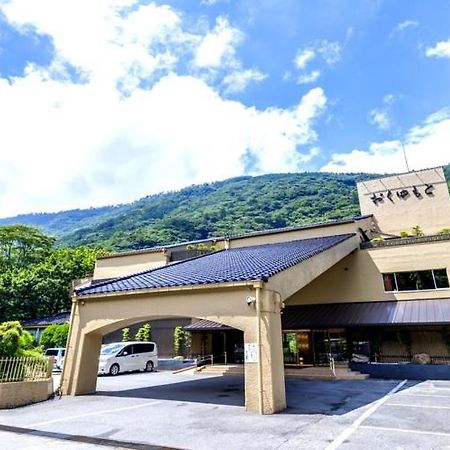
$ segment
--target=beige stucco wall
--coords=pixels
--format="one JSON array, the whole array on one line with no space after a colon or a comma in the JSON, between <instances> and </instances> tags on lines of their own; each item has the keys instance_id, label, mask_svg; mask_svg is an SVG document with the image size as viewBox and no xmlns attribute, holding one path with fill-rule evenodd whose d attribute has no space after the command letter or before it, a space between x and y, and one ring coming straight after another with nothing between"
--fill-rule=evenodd
<instances>
[{"instance_id":1,"label":"beige stucco wall","mask_svg":"<svg viewBox=\"0 0 450 450\"><path fill-rule=\"evenodd\" d=\"M47 400L53 391L53 379L51 376L49 379L43 380L5 383L0 383L0 409L8 408L12 408L38 402Z\"/></svg>"},{"instance_id":2,"label":"beige stucco wall","mask_svg":"<svg viewBox=\"0 0 450 450\"><path fill-rule=\"evenodd\" d=\"M145 270L147 270L165 265L168 260L165 250L154 252L146 252L117 255L109 257L104 257L97 259L93 277L94 280L108 279L127 275Z\"/></svg>"},{"instance_id":3,"label":"beige stucco wall","mask_svg":"<svg viewBox=\"0 0 450 450\"><path fill-rule=\"evenodd\" d=\"M427 298L448 298L450 294L450 289L392 293L385 293L382 280L381 273L446 268L449 276L450 260L450 241L438 241L440 242L377 248L366 250L359 250L345 258L288 299L286 303L290 305L297 304L307 304L345 302L395 300L401 300Z\"/></svg>"},{"instance_id":4,"label":"beige stucco wall","mask_svg":"<svg viewBox=\"0 0 450 450\"><path fill-rule=\"evenodd\" d=\"M426 234L433 234L441 229L450 227L450 198L446 181L442 168L435 168L362 182L357 185L361 211L362 215L373 214L380 229L383 233L399 235L401 231L411 232L412 227L419 225ZM403 199L397 197L397 192L403 189L409 190L409 196ZM371 199L372 194L383 195L382 201L375 205ZM430 197L424 193L425 188L428 183L433 185L434 189ZM422 196L418 199L412 191L415 185ZM392 201L387 198L388 189L393 193Z\"/></svg>"},{"instance_id":5,"label":"beige stucco wall","mask_svg":"<svg viewBox=\"0 0 450 450\"><path fill-rule=\"evenodd\" d=\"M369 233L371 228L373 227L373 221L371 217L361 219L353 222L331 225L314 227L274 233L230 239L230 248L234 248L257 245L272 243L276 243L317 237L339 235L353 233L358 233L358 229L360 228Z\"/></svg>"}]
</instances>

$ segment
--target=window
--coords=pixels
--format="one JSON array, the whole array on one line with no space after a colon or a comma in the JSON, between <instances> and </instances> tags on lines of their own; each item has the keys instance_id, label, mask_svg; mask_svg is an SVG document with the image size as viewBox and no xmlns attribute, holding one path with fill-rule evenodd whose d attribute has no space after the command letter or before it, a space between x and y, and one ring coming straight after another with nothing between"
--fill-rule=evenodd
<instances>
[{"instance_id":1,"label":"window","mask_svg":"<svg viewBox=\"0 0 450 450\"><path fill-rule=\"evenodd\" d=\"M153 352L154 350L154 344L152 343L144 343L142 344L135 344L134 347L134 353L142 353Z\"/></svg>"},{"instance_id":2,"label":"window","mask_svg":"<svg viewBox=\"0 0 450 450\"><path fill-rule=\"evenodd\" d=\"M384 289L386 292L401 291L429 290L436 289L449 288L449 282L446 269L433 269L431 270L427 270L408 272L404 272L386 273L382 274L383 279Z\"/></svg>"},{"instance_id":3,"label":"window","mask_svg":"<svg viewBox=\"0 0 450 450\"><path fill-rule=\"evenodd\" d=\"M447 274L445 269L439 269L437 270L433 270L434 278L436 283L436 287L439 288L448 288L449 286L449 282Z\"/></svg>"}]
</instances>

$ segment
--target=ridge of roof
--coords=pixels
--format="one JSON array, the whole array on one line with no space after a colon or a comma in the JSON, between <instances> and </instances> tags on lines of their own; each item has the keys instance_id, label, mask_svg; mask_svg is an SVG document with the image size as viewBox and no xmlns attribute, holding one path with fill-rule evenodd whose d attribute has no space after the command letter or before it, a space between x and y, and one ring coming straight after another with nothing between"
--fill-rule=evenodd
<instances>
[{"instance_id":1,"label":"ridge of roof","mask_svg":"<svg viewBox=\"0 0 450 450\"><path fill-rule=\"evenodd\" d=\"M329 221L323 222L318 222L311 224L307 224L288 227L277 228L265 230L255 231L247 233L238 234L230 235L226 235L226 239L240 239L249 237L265 235L281 233L301 230L305 229L325 227L330 226L349 223L355 222L361 220L368 218L373 217L373 214L369 214L365 215L361 215L346 219L337 219Z\"/></svg>"},{"instance_id":2,"label":"ridge of roof","mask_svg":"<svg viewBox=\"0 0 450 450\"><path fill-rule=\"evenodd\" d=\"M229 234L208 238L189 241L184 241L176 243L128 251L120 252L114 254L96 257L98 260L125 256L159 252L178 247L180 246L222 241L233 239L240 239L248 237L258 236L288 232L336 225L350 223L366 219L373 216L373 214L367 214L341 219L336 219L328 221L318 222L307 224L261 230L244 233Z\"/></svg>"}]
</instances>

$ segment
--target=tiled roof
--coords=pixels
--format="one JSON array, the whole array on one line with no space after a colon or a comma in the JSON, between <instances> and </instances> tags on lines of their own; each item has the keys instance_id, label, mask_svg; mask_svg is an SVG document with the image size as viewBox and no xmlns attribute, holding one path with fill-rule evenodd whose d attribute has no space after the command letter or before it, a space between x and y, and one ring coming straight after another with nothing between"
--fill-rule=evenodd
<instances>
[{"instance_id":1,"label":"tiled roof","mask_svg":"<svg viewBox=\"0 0 450 450\"><path fill-rule=\"evenodd\" d=\"M53 315L31 320L23 321L23 325L26 327L43 327L54 324L60 324L64 323L69 322L70 318L70 311L63 311L65 312L58 313Z\"/></svg>"},{"instance_id":2,"label":"tiled roof","mask_svg":"<svg viewBox=\"0 0 450 450\"><path fill-rule=\"evenodd\" d=\"M350 238L353 234L342 235L307 239L224 250L124 277L119 278L87 287L83 287L76 290L78 296L93 294L99 294L157 288L194 285L202 285L216 283L261 280L265 281L275 274L310 258Z\"/></svg>"},{"instance_id":3,"label":"tiled roof","mask_svg":"<svg viewBox=\"0 0 450 450\"><path fill-rule=\"evenodd\" d=\"M234 328L212 321L203 319L194 323L184 326L183 328L188 331L200 331L221 330L233 330Z\"/></svg>"}]
</instances>

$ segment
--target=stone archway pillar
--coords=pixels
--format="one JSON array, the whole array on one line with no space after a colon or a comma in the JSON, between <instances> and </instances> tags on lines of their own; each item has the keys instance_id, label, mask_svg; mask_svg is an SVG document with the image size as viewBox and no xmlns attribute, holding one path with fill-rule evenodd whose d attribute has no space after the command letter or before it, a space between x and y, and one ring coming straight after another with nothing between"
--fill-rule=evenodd
<instances>
[{"instance_id":1,"label":"stone archway pillar","mask_svg":"<svg viewBox=\"0 0 450 450\"><path fill-rule=\"evenodd\" d=\"M245 402L246 410L261 414L272 414L286 408L286 402L282 342L280 307L279 295L271 291L257 289L254 305L257 314L252 325L244 330L244 343L246 352L245 371Z\"/></svg>"},{"instance_id":2,"label":"stone archway pillar","mask_svg":"<svg viewBox=\"0 0 450 450\"><path fill-rule=\"evenodd\" d=\"M77 366L78 372L75 377L75 381L69 394L74 395L91 394L96 392L96 387L98 371L99 357L102 341L102 334L87 333L89 334L82 334L80 341L80 348L78 352L78 362Z\"/></svg>"},{"instance_id":3,"label":"stone archway pillar","mask_svg":"<svg viewBox=\"0 0 450 450\"><path fill-rule=\"evenodd\" d=\"M68 395L78 395L95 393L96 389L98 366L98 357L102 342L102 334L93 332L87 334L80 317L79 303L74 302L72 310L70 332L63 371L61 385L63 394Z\"/></svg>"}]
</instances>

